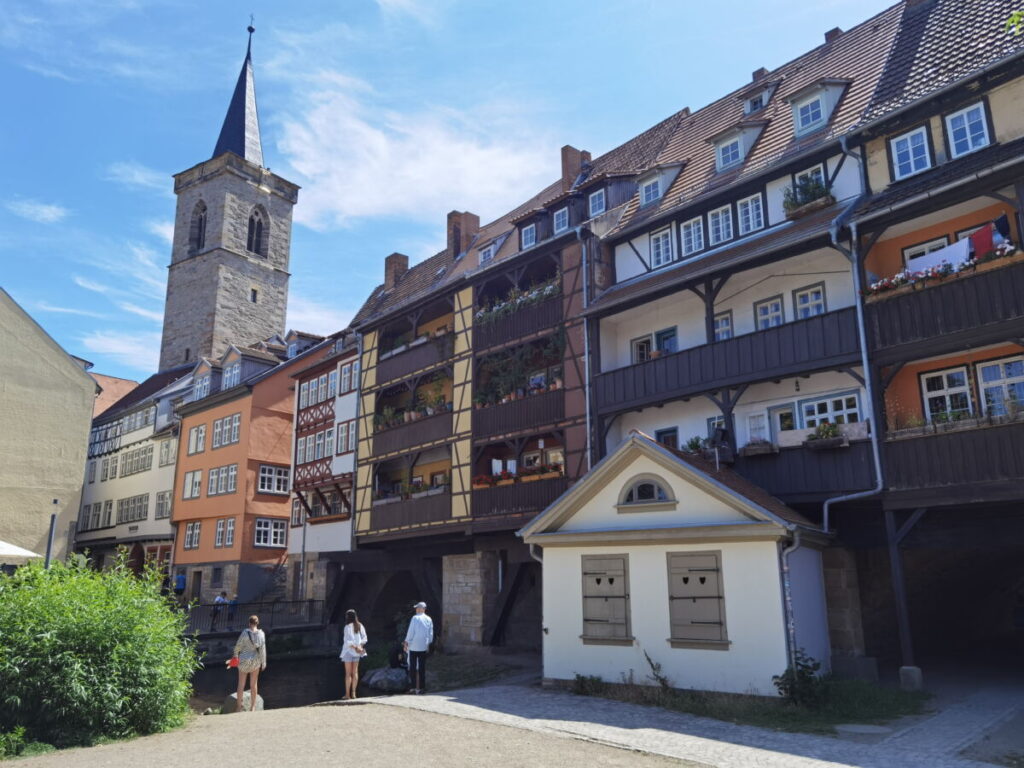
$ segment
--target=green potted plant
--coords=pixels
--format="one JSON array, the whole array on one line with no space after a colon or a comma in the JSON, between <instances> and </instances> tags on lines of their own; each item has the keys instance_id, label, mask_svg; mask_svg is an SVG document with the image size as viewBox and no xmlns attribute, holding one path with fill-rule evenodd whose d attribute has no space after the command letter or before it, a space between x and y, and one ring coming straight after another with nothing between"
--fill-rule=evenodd
<instances>
[{"instance_id":1,"label":"green potted plant","mask_svg":"<svg viewBox=\"0 0 1024 768\"><path fill-rule=\"evenodd\" d=\"M841 433L838 425L827 420L822 420L815 428L805 441L804 446L813 450L825 450L840 447L848 446L847 438Z\"/></svg>"},{"instance_id":2,"label":"green potted plant","mask_svg":"<svg viewBox=\"0 0 1024 768\"><path fill-rule=\"evenodd\" d=\"M745 457L777 453L778 449L774 444L767 440L762 438L753 438L744 446L740 450L740 454Z\"/></svg>"}]
</instances>

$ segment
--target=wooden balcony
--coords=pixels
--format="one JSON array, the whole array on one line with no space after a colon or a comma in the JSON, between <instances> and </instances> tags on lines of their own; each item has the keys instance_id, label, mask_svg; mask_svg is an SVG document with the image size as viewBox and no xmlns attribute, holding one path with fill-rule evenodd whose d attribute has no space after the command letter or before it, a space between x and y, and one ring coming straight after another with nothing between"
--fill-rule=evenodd
<instances>
[{"instance_id":1,"label":"wooden balcony","mask_svg":"<svg viewBox=\"0 0 1024 768\"><path fill-rule=\"evenodd\" d=\"M442 440L450 436L452 431L452 413L447 411L442 413L420 419L376 432L373 436L373 449L374 455L382 455L394 452L401 451Z\"/></svg>"},{"instance_id":2,"label":"wooden balcony","mask_svg":"<svg viewBox=\"0 0 1024 768\"><path fill-rule=\"evenodd\" d=\"M417 498L402 499L385 503L375 502L370 515L370 531L377 532L388 529L403 528L449 520L451 516L451 495L447 491L439 494Z\"/></svg>"},{"instance_id":3,"label":"wooden balcony","mask_svg":"<svg viewBox=\"0 0 1024 768\"><path fill-rule=\"evenodd\" d=\"M597 409L603 413L612 413L649 406L721 388L857 364L860 360L855 308L851 307L723 341L688 349L639 364L627 366L598 375L594 381Z\"/></svg>"},{"instance_id":4,"label":"wooden balcony","mask_svg":"<svg viewBox=\"0 0 1024 768\"><path fill-rule=\"evenodd\" d=\"M967 273L900 295L875 299L866 305L866 327L868 342L872 349L872 361L883 365L961 350L990 343L1005 341L1022 336L1021 322L1024 317L1024 261L976 273Z\"/></svg>"},{"instance_id":5,"label":"wooden balcony","mask_svg":"<svg viewBox=\"0 0 1024 768\"><path fill-rule=\"evenodd\" d=\"M526 397L506 403L493 405L473 410L472 427L475 439L498 435L507 434L554 423L564 418L565 408L565 389L560 389Z\"/></svg>"},{"instance_id":6,"label":"wooden balcony","mask_svg":"<svg viewBox=\"0 0 1024 768\"><path fill-rule=\"evenodd\" d=\"M563 315L563 298L559 295L544 301L523 308L516 312L489 323L474 326L474 348L482 349L502 344L546 330L561 323Z\"/></svg>"},{"instance_id":7,"label":"wooden balcony","mask_svg":"<svg viewBox=\"0 0 1024 768\"><path fill-rule=\"evenodd\" d=\"M812 450L801 447L780 448L778 453L736 458L734 468L747 479L759 485L773 495L788 503L815 502L834 496L870 489L875 485L870 440L853 441L846 447L824 450Z\"/></svg>"},{"instance_id":8,"label":"wooden balcony","mask_svg":"<svg viewBox=\"0 0 1024 768\"><path fill-rule=\"evenodd\" d=\"M884 444L887 493L887 505L894 507L929 506L1005 500L1021 500L1024 496L1024 422L955 430L889 440Z\"/></svg>"},{"instance_id":9,"label":"wooden balcony","mask_svg":"<svg viewBox=\"0 0 1024 768\"><path fill-rule=\"evenodd\" d=\"M527 515L532 517L544 510L568 488L568 482L565 476L554 478L542 479L531 482L518 481L510 485L476 489L472 493L472 513L474 518L491 518L496 516L513 515L520 516Z\"/></svg>"},{"instance_id":10,"label":"wooden balcony","mask_svg":"<svg viewBox=\"0 0 1024 768\"><path fill-rule=\"evenodd\" d=\"M377 367L377 384L403 378L417 371L435 366L446 360L452 356L454 347L454 333L438 338L432 338L379 360Z\"/></svg>"}]
</instances>

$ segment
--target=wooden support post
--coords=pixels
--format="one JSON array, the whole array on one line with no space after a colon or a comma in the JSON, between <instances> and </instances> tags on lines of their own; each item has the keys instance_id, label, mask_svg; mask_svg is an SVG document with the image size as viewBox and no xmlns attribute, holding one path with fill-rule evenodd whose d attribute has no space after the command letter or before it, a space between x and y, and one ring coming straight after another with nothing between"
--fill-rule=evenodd
<instances>
[{"instance_id":1,"label":"wooden support post","mask_svg":"<svg viewBox=\"0 0 1024 768\"><path fill-rule=\"evenodd\" d=\"M897 532L895 524L894 513L891 509L885 509L884 513L893 589L897 618L897 625L901 654L901 666L906 667L915 667L914 658L902 556L899 549L900 536ZM901 529L902 535L906 535L906 530Z\"/></svg>"},{"instance_id":2,"label":"wooden support post","mask_svg":"<svg viewBox=\"0 0 1024 768\"><path fill-rule=\"evenodd\" d=\"M1014 188L1017 201L1016 209L1017 213L1017 235L1018 245L1024 238L1024 179L1015 183Z\"/></svg>"},{"instance_id":3,"label":"wooden support post","mask_svg":"<svg viewBox=\"0 0 1024 768\"><path fill-rule=\"evenodd\" d=\"M509 573L495 602L492 613L484 629L484 644L492 646L497 645L502 635L512 605L518 592L523 575L526 569L526 563L516 562L511 565Z\"/></svg>"}]
</instances>

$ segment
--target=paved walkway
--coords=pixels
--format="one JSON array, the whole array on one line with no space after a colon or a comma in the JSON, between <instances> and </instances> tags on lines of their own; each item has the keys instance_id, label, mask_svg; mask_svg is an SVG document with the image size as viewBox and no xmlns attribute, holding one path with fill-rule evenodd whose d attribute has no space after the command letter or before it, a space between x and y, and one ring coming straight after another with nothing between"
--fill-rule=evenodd
<instances>
[{"instance_id":1,"label":"paved walkway","mask_svg":"<svg viewBox=\"0 0 1024 768\"><path fill-rule=\"evenodd\" d=\"M425 696L399 696L372 700L376 705L426 711L544 733L566 735L603 744L702 763L719 768L991 768L990 764L960 758L956 755L968 733L975 739L1002 722L1010 702L1001 696L993 700L972 699L959 710L954 707L880 743L868 745L828 737L770 731L654 708L503 683Z\"/></svg>"}]
</instances>

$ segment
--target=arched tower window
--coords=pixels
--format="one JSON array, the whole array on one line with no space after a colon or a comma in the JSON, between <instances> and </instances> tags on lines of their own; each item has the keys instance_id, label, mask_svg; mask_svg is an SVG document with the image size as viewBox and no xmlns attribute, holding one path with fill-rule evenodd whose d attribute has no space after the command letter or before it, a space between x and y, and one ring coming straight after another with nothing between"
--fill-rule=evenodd
<instances>
[{"instance_id":1,"label":"arched tower window","mask_svg":"<svg viewBox=\"0 0 1024 768\"><path fill-rule=\"evenodd\" d=\"M205 247L205 238L207 222L207 207L204 202L200 200L196 205L193 211L191 220L189 238L189 251L191 255L197 253Z\"/></svg>"},{"instance_id":2,"label":"arched tower window","mask_svg":"<svg viewBox=\"0 0 1024 768\"><path fill-rule=\"evenodd\" d=\"M258 207L251 213L248 224L247 245L247 250L252 253L265 257L268 255L268 228L269 223L267 215L262 209Z\"/></svg>"}]
</instances>

